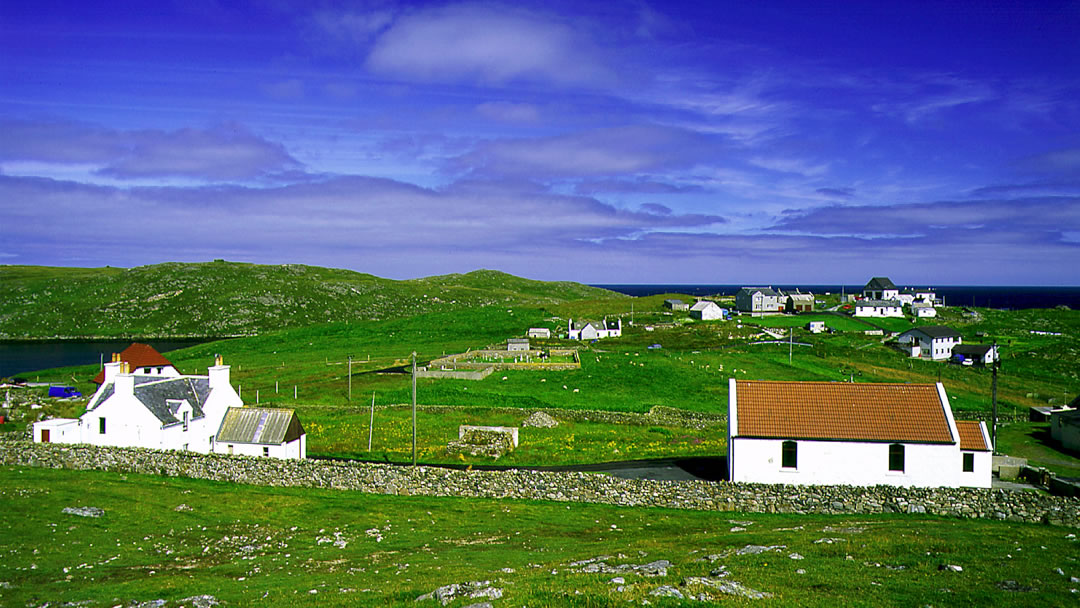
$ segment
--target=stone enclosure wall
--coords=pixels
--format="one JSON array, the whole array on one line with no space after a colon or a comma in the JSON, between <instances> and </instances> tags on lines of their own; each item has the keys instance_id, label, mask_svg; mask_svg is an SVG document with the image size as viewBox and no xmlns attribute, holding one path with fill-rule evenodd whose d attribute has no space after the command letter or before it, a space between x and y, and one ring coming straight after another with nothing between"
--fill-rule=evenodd
<instances>
[{"instance_id":1,"label":"stone enclosure wall","mask_svg":"<svg viewBox=\"0 0 1080 608\"><path fill-rule=\"evenodd\" d=\"M313 487L384 494L545 500L719 511L821 514L914 513L966 518L982 518L1080 527L1080 499L1050 496L1041 493L978 489L910 489L889 487L795 486L687 481L628 480L595 473L520 471L478 471L345 462L302 461L76 445L38 444L22 441L0 442L0 464L7 465L152 474L258 485Z\"/></svg>"}]
</instances>

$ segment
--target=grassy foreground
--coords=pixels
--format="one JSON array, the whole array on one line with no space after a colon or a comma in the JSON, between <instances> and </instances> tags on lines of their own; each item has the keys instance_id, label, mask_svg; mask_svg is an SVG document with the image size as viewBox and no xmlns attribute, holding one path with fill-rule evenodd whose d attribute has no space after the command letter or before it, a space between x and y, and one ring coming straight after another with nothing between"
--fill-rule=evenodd
<instances>
[{"instance_id":1,"label":"grassy foreground","mask_svg":"<svg viewBox=\"0 0 1080 608\"><path fill-rule=\"evenodd\" d=\"M490 581L476 589L500 589L502 598L454 599L450 606L463 606L487 599L497 606L619 606L646 600L656 606L679 605L679 601L652 595L660 586L672 586L685 596L703 594L718 603L742 603L719 590L720 581L773 595L763 605L800 606L1074 606L1080 573L1080 545L1072 529L1027 524L952 520L922 516L795 516L699 512L539 502L383 496L309 489L255 487L148 476L3 467L0 478L0 605L37 606L74 602L87 607L126 605L160 599L169 607L192 606L191 596L209 594L227 606L440 606L436 600L415 600L443 585ZM589 573L573 563L598 558L610 567L668 561L663 575L649 576L642 570L614 573ZM63 513L64 507L95 507L105 511L98 519ZM757 554L748 545L769 548Z\"/></svg>"}]
</instances>

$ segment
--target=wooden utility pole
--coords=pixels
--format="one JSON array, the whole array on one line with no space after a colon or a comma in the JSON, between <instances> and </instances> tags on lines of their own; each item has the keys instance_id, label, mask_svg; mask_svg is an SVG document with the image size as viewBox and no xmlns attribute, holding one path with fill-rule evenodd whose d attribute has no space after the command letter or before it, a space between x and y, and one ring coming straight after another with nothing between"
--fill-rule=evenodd
<instances>
[{"instance_id":1,"label":"wooden utility pole","mask_svg":"<svg viewBox=\"0 0 1080 608\"><path fill-rule=\"evenodd\" d=\"M373 421L375 405L375 391L373 391L372 397L371 410L369 424L368 452L370 452L372 448L373 425Z\"/></svg>"},{"instance_id":2,"label":"wooden utility pole","mask_svg":"<svg viewBox=\"0 0 1080 608\"><path fill-rule=\"evenodd\" d=\"M348 401L351 402L352 382L352 357L350 354L348 357Z\"/></svg>"},{"instance_id":3,"label":"wooden utility pole","mask_svg":"<svg viewBox=\"0 0 1080 608\"><path fill-rule=\"evenodd\" d=\"M417 437L416 396L416 354L414 350L412 353L412 463L415 467L417 463Z\"/></svg>"},{"instance_id":4,"label":"wooden utility pole","mask_svg":"<svg viewBox=\"0 0 1080 608\"><path fill-rule=\"evenodd\" d=\"M992 369L992 422L991 433L992 453L996 453L996 431L998 414L997 407L997 380L998 366L999 362L997 353L996 340L992 344L992 354L993 358Z\"/></svg>"},{"instance_id":5,"label":"wooden utility pole","mask_svg":"<svg viewBox=\"0 0 1080 608\"><path fill-rule=\"evenodd\" d=\"M792 361L793 337L793 328L789 328L789 365L791 365Z\"/></svg>"}]
</instances>

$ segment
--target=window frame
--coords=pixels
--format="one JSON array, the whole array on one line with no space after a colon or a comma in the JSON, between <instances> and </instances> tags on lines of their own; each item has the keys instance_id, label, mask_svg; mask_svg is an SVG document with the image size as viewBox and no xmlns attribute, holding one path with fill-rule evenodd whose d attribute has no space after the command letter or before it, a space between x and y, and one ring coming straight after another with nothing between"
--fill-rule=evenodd
<instances>
[{"instance_id":1,"label":"window frame","mask_svg":"<svg viewBox=\"0 0 1080 608\"><path fill-rule=\"evenodd\" d=\"M962 452L962 471L966 473L973 473L975 469L975 454L972 452Z\"/></svg>"},{"instance_id":2,"label":"window frame","mask_svg":"<svg viewBox=\"0 0 1080 608\"><path fill-rule=\"evenodd\" d=\"M98 435L105 435L107 427L106 424L106 417L102 416L103 417L99 417L99 430Z\"/></svg>"},{"instance_id":3,"label":"window frame","mask_svg":"<svg viewBox=\"0 0 1080 608\"><path fill-rule=\"evenodd\" d=\"M906 450L904 444L899 443L889 444L888 455L888 468L889 472L898 473L902 473L906 472Z\"/></svg>"},{"instance_id":4,"label":"window frame","mask_svg":"<svg viewBox=\"0 0 1080 608\"><path fill-rule=\"evenodd\" d=\"M798 445L796 441L792 440L784 440L781 445L781 466L783 469L798 470Z\"/></svg>"}]
</instances>

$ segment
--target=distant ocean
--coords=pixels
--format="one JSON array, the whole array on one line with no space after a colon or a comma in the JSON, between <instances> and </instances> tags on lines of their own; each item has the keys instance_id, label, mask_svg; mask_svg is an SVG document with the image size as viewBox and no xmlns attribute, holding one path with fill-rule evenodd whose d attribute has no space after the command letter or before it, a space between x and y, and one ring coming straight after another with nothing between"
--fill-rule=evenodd
<instances>
[{"instance_id":1,"label":"distant ocean","mask_svg":"<svg viewBox=\"0 0 1080 608\"><path fill-rule=\"evenodd\" d=\"M929 286L947 306L972 306L1012 310L1034 308L1051 308L1063 306L1080 311L1080 287L996 286ZM594 286L634 296L643 296L670 293L686 294L696 296L721 295L733 295L744 285L668 284L599 284ZM796 290L818 294L831 293L861 293L863 285L770 285L783 291ZM918 285L906 286L900 285L900 289L927 287Z\"/></svg>"}]
</instances>

